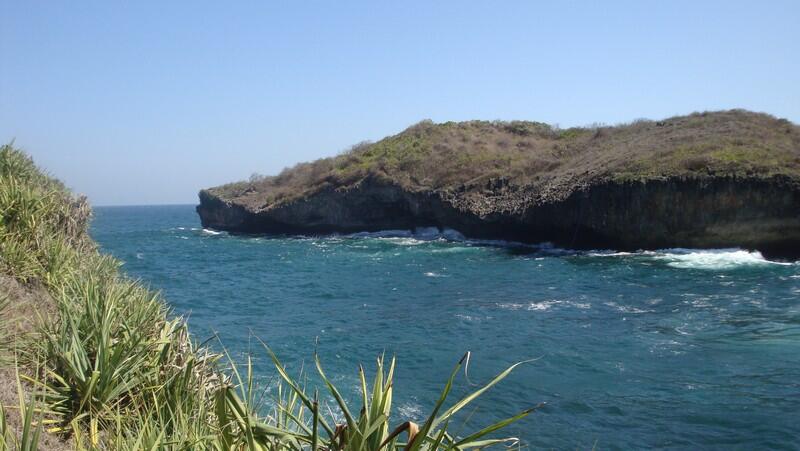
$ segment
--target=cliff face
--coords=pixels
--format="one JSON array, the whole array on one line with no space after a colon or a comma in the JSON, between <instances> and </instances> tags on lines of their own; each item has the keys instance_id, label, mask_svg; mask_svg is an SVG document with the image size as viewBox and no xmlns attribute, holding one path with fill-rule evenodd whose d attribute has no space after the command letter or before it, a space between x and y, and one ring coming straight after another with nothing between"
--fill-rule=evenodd
<instances>
[{"instance_id":1,"label":"cliff face","mask_svg":"<svg viewBox=\"0 0 800 451\"><path fill-rule=\"evenodd\" d=\"M201 202L197 209L204 227L242 233L305 234L345 233L426 227L454 228L469 237L513 240L534 243L548 241L569 248L609 248L627 250L681 247L713 248L738 247L760 250L771 257L800 257L800 185L789 178L751 179L719 178L708 177L704 179L671 179L640 182L609 182L575 192L564 200L530 206L518 212L494 213L484 216L459 207L456 202L437 192L411 192L381 181L367 180L343 192L330 188L311 197L259 212L250 212L240 205L223 201L206 191L201 192Z\"/></svg>"},{"instance_id":2,"label":"cliff face","mask_svg":"<svg viewBox=\"0 0 800 451\"><path fill-rule=\"evenodd\" d=\"M503 124L482 131L484 138L504 130L519 141L512 150L494 150L493 157L521 154L504 168L477 162L463 171L413 166L419 155L435 161L444 151L441 142L465 141L464 136L443 134L439 126L431 125L410 142L402 134L335 158L291 169L276 177L201 191L198 210L203 226L240 233L303 234L345 233L434 226L452 228L469 237L552 243L570 248L609 248L625 250L677 247L740 247L760 250L768 256L800 258L800 134L797 126L760 115L738 113L682 122L685 118L672 119L675 124L694 124L670 129L665 135L657 122L633 131L610 128L587 137L582 131L565 141L545 134L538 139L519 138L519 129ZM539 157L551 148L548 139L565 148L585 146L563 154L569 164L536 166ZM763 138L757 150L741 136L744 130ZM649 135L663 138L662 147L641 145ZM764 135L758 129L775 124L780 128ZM542 133L540 124L528 123L528 131ZM769 148L772 132L777 137L774 151ZM699 123L704 126L701 136L693 136ZM439 159L439 166L457 164Z\"/></svg>"}]
</instances>

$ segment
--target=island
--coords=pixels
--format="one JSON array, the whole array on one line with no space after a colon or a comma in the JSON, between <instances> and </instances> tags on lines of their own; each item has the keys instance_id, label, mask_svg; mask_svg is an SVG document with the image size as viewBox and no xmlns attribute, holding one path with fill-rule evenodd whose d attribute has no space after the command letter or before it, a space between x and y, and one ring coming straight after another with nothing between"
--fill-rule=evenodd
<instances>
[{"instance_id":1,"label":"island","mask_svg":"<svg viewBox=\"0 0 800 451\"><path fill-rule=\"evenodd\" d=\"M375 143L363 142L336 156L294 166L275 176L255 176L248 180L200 190L197 211L204 227L236 233L309 235L433 227L453 229L470 238L509 240L528 243L548 242L572 249L745 248L759 251L769 258L800 258L800 125L765 114L739 110L697 113L660 120L639 120L617 126L596 125L563 129L540 122L514 121L421 122Z\"/></svg>"}]
</instances>

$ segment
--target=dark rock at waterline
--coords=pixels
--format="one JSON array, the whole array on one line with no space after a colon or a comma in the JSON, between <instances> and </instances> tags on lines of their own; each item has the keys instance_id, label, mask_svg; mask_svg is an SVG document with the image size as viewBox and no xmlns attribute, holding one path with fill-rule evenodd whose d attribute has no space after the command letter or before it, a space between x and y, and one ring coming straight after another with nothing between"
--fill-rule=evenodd
<instances>
[{"instance_id":1,"label":"dark rock at waterline","mask_svg":"<svg viewBox=\"0 0 800 451\"><path fill-rule=\"evenodd\" d=\"M251 211L241 205L223 200L206 191L202 191L197 209L204 227L240 233L273 234L310 234L347 233L433 226L456 229L468 237L533 242L549 241L563 247L596 249L607 248L625 250L683 247L690 248L714 248L737 247L760 250L767 257L792 258L800 257L800 186L796 181L778 176L766 179L707 178L651 180L644 182L609 182L573 192L567 199L531 205L517 212L498 212L483 216L462 208L445 194L434 192L411 192L381 181L367 180L348 190L327 189L307 198L296 200L265 211Z\"/></svg>"}]
</instances>

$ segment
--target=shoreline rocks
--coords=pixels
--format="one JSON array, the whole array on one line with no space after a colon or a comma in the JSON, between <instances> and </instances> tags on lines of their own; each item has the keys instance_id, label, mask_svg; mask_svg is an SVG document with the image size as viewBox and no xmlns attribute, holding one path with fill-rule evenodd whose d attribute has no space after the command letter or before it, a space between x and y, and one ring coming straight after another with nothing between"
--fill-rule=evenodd
<instances>
[{"instance_id":1,"label":"shoreline rocks","mask_svg":"<svg viewBox=\"0 0 800 451\"><path fill-rule=\"evenodd\" d=\"M224 200L207 190L201 191L197 211L204 227L245 234L311 234L348 233L424 227L451 228L470 238L495 239L535 243L548 241L562 247L580 249L611 249L626 250L672 248L715 248L738 247L759 251L771 258L800 258L800 184L787 177L754 178L710 177L701 178L672 178L636 181L598 183L575 191L563 200L534 202L535 197L523 191L493 198L488 191L481 202L464 202L450 192L432 191L410 191L382 180L368 179L348 189L326 189L307 197L254 211L234 202ZM507 201L510 196L532 199L520 207L505 211L492 203Z\"/></svg>"}]
</instances>

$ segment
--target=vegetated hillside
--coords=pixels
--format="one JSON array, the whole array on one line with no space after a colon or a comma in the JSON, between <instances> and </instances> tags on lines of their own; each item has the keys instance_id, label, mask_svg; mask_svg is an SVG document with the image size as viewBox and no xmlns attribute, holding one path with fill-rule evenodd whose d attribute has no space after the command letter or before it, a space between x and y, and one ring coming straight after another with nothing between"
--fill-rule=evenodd
<instances>
[{"instance_id":1,"label":"vegetated hillside","mask_svg":"<svg viewBox=\"0 0 800 451\"><path fill-rule=\"evenodd\" d=\"M338 156L300 164L272 177L260 177L205 190L206 195L241 206L252 212L268 210L328 189L346 190L368 179L388 182L410 192L439 192L460 208L482 215L498 212L518 212L533 205L562 200L574 192L601 183L677 178L733 177L738 178L766 178L778 175L800 180L800 127L784 119L741 110L690 114L658 121L638 120L626 125L581 127L561 129L542 123L518 121L506 122L469 121L435 124L427 120L375 143L363 143Z\"/></svg>"},{"instance_id":2,"label":"vegetated hillside","mask_svg":"<svg viewBox=\"0 0 800 451\"><path fill-rule=\"evenodd\" d=\"M0 146L0 450L230 450L291 451L330 450L347 451L416 449L421 450L470 449L493 444L507 449L519 439L493 436L497 430L532 413L533 408L473 433L459 428L460 436L450 429L450 424L462 424L465 409L475 398L507 376L516 364L450 406L447 396L461 368L467 365L466 356L457 363L440 397L421 424L397 420L392 407L394 358L377 359L374 382L369 387L364 369L360 370L360 405L350 406L323 372L320 357L314 357L322 391L314 391L305 374L297 381L265 344L264 351L275 366L274 375L259 374L271 382L266 386L254 383L250 357L241 369L232 361L195 345L182 318L175 318L159 294L120 273L118 261L100 253L87 231L91 211L85 198L73 196L61 183L40 171L29 157L10 145Z\"/></svg>"}]
</instances>

